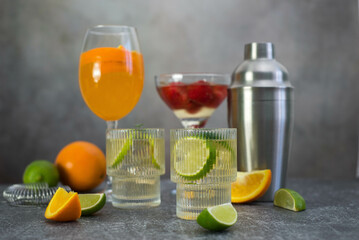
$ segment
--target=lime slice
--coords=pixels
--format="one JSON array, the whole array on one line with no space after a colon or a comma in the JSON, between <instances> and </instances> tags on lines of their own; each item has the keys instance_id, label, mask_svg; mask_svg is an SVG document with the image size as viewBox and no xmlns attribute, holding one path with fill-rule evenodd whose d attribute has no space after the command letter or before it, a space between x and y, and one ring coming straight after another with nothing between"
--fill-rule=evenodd
<instances>
[{"instance_id":1,"label":"lime slice","mask_svg":"<svg viewBox=\"0 0 359 240\"><path fill-rule=\"evenodd\" d=\"M117 167L120 163L121 164L126 155L130 152L129 151L133 145L134 144L133 141L132 135L130 135L129 139L125 140L125 143L124 143L115 160L111 166L113 168ZM157 156L156 150L154 147L154 140L150 137L145 134L145 140L146 138L149 140L144 142L146 143L140 143L150 145L149 150L150 148L151 161L154 167L154 168L159 169L161 168L156 159L155 156Z\"/></svg>"},{"instance_id":2,"label":"lime slice","mask_svg":"<svg viewBox=\"0 0 359 240\"><path fill-rule=\"evenodd\" d=\"M154 167L155 168L159 170L161 169L161 168L156 159L154 156L154 153L152 156L152 163Z\"/></svg>"},{"instance_id":3,"label":"lime slice","mask_svg":"<svg viewBox=\"0 0 359 240\"><path fill-rule=\"evenodd\" d=\"M124 158L128 153L128 152L130 149L132 145L132 136L127 140L126 140L122 148L119 152L119 153L116 158L114 162L111 166L113 168L117 167L123 160Z\"/></svg>"},{"instance_id":4,"label":"lime slice","mask_svg":"<svg viewBox=\"0 0 359 240\"><path fill-rule=\"evenodd\" d=\"M217 132L205 132L201 134L203 134L203 138L210 140L220 140L218 141L214 141L214 145L215 144L217 149L221 151L229 151L231 155L232 160L236 161L236 153L233 149L231 145L230 141L223 140L219 133ZM196 136L199 137L201 136Z\"/></svg>"},{"instance_id":5,"label":"lime slice","mask_svg":"<svg viewBox=\"0 0 359 240\"><path fill-rule=\"evenodd\" d=\"M175 160L174 167L178 175L182 177L187 180L194 181L205 177L207 173L211 171L216 161L216 149L212 142L198 137L188 137L177 140L174 146L174 156L173 156Z\"/></svg>"},{"instance_id":6,"label":"lime slice","mask_svg":"<svg viewBox=\"0 0 359 240\"><path fill-rule=\"evenodd\" d=\"M277 190L274 197L274 205L283 208L294 211L302 211L306 209L306 204L304 199L300 194L293 190L284 188L280 188L282 189Z\"/></svg>"},{"instance_id":7,"label":"lime slice","mask_svg":"<svg viewBox=\"0 0 359 240\"><path fill-rule=\"evenodd\" d=\"M219 205L207 208L202 211L197 218L197 223L204 228L209 230L216 231L220 231L228 228L235 224L237 220L237 212L230 202L225 204Z\"/></svg>"},{"instance_id":8,"label":"lime slice","mask_svg":"<svg viewBox=\"0 0 359 240\"><path fill-rule=\"evenodd\" d=\"M203 136L207 139L214 140L220 140L221 138L220 134L215 132L206 132L204 134L203 132ZM222 141L216 142L220 145L231 152L234 152L231 146L230 145L229 141L225 141L221 140Z\"/></svg>"},{"instance_id":9,"label":"lime slice","mask_svg":"<svg viewBox=\"0 0 359 240\"><path fill-rule=\"evenodd\" d=\"M151 161L154 167L155 168L159 170L161 169L161 168L157 160L156 161L156 156L158 156L157 149L158 151L158 149L154 147L155 143L155 140L145 133L145 139L149 140L143 143L144 145L149 144L150 147L148 148L150 149Z\"/></svg>"},{"instance_id":10,"label":"lime slice","mask_svg":"<svg viewBox=\"0 0 359 240\"><path fill-rule=\"evenodd\" d=\"M157 160L156 160L155 156L158 156L157 150L158 149L154 147L154 140L151 138L149 138L149 142L151 147L151 155L152 163L154 167L155 168L159 170L161 169L160 165L159 165Z\"/></svg>"},{"instance_id":11,"label":"lime slice","mask_svg":"<svg viewBox=\"0 0 359 240\"><path fill-rule=\"evenodd\" d=\"M102 209L106 202L106 195L103 193L98 193L96 194L78 194L79 196L81 207L81 216L91 215L92 214Z\"/></svg>"}]
</instances>

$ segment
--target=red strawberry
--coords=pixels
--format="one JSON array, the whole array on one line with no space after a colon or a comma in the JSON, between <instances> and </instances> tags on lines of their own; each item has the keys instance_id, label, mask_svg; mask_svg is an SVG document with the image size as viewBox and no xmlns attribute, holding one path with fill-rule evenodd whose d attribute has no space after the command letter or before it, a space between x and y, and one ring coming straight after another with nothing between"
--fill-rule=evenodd
<instances>
[{"instance_id":1,"label":"red strawberry","mask_svg":"<svg viewBox=\"0 0 359 240\"><path fill-rule=\"evenodd\" d=\"M190 114L194 114L198 112L202 107L202 105L198 104L197 103L192 101L193 100L189 100L189 101L186 108L187 112L192 113Z\"/></svg>"},{"instance_id":2,"label":"red strawberry","mask_svg":"<svg viewBox=\"0 0 359 240\"><path fill-rule=\"evenodd\" d=\"M168 106L173 109L183 109L186 107L188 100L186 92L186 85L180 82L173 82L166 86L160 87L159 93Z\"/></svg>"},{"instance_id":3,"label":"red strawberry","mask_svg":"<svg viewBox=\"0 0 359 240\"><path fill-rule=\"evenodd\" d=\"M227 96L227 86L225 85L214 85L213 87L212 85L213 93L214 97L212 102L208 105L208 107L217 108Z\"/></svg>"},{"instance_id":4,"label":"red strawberry","mask_svg":"<svg viewBox=\"0 0 359 240\"><path fill-rule=\"evenodd\" d=\"M193 101L201 105L205 105L206 106L212 102L214 98L214 95L211 87L209 83L203 80L199 80L199 81L193 83L187 86L188 93L188 97Z\"/></svg>"}]
</instances>

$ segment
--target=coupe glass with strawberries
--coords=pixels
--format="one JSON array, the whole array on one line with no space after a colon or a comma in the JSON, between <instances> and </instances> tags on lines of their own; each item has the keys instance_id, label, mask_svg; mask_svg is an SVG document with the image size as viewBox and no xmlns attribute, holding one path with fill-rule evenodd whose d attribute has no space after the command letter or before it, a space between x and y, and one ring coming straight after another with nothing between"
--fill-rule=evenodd
<instances>
[{"instance_id":1,"label":"coupe glass with strawberries","mask_svg":"<svg viewBox=\"0 0 359 240\"><path fill-rule=\"evenodd\" d=\"M185 128L200 128L204 127L208 119L227 96L227 89L230 82L230 78L229 75L208 73L176 73L172 74L163 74L155 77L155 79L157 90L162 99L180 120L182 124Z\"/></svg>"}]
</instances>

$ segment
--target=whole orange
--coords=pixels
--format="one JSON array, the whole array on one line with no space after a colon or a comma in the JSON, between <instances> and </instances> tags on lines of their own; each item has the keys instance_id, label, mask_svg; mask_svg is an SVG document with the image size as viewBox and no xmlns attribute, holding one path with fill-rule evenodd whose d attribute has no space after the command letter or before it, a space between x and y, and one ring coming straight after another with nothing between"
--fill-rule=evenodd
<instances>
[{"instance_id":1,"label":"whole orange","mask_svg":"<svg viewBox=\"0 0 359 240\"><path fill-rule=\"evenodd\" d=\"M95 145L89 142L81 141L75 141L65 146L59 153L56 158L55 164L59 171L60 177L61 182L66 185L70 186L73 190L82 192L91 190L97 186L105 179L106 175L106 161L104 153Z\"/></svg>"}]
</instances>

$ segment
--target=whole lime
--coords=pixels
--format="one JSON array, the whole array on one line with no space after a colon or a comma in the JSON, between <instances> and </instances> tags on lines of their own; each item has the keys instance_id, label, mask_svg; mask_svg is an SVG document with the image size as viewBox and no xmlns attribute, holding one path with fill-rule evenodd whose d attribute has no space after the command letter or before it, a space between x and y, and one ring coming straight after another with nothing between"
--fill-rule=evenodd
<instances>
[{"instance_id":1,"label":"whole lime","mask_svg":"<svg viewBox=\"0 0 359 240\"><path fill-rule=\"evenodd\" d=\"M55 165L52 163L48 161L44 160L38 160L31 162L26 168L23 175L23 182L26 183L34 183L45 182L50 186L48 187L52 187L57 185L59 181L59 173Z\"/></svg>"}]
</instances>

